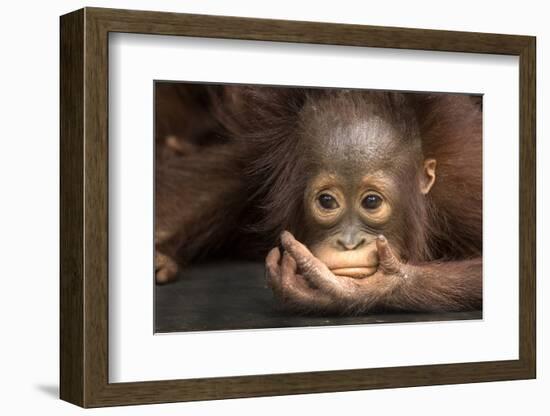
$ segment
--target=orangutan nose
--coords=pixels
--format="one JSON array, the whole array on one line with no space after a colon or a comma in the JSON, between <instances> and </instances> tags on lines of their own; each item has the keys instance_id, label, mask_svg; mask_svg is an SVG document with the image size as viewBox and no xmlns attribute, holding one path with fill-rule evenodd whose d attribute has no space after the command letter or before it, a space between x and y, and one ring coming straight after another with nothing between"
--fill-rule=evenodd
<instances>
[{"instance_id":1,"label":"orangutan nose","mask_svg":"<svg viewBox=\"0 0 550 416\"><path fill-rule=\"evenodd\" d=\"M354 237L346 236L348 237L340 238L336 241L340 247L345 250L353 250L357 249L366 243L366 238L362 237Z\"/></svg>"}]
</instances>

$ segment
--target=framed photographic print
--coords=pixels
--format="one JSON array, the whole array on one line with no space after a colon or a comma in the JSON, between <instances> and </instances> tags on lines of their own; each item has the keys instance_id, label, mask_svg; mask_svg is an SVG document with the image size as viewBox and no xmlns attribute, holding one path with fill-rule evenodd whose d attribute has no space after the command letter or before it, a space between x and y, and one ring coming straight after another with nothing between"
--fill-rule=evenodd
<instances>
[{"instance_id":1,"label":"framed photographic print","mask_svg":"<svg viewBox=\"0 0 550 416\"><path fill-rule=\"evenodd\" d=\"M153 403L535 378L535 37L89 8L61 16L61 398L84 407Z\"/></svg>"}]
</instances>

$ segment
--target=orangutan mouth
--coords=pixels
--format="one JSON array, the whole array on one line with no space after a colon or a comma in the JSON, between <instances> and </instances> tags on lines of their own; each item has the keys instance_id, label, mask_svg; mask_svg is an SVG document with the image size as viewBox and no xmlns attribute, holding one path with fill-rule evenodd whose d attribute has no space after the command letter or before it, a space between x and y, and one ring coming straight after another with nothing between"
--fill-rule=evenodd
<instances>
[{"instance_id":1,"label":"orangutan mouth","mask_svg":"<svg viewBox=\"0 0 550 416\"><path fill-rule=\"evenodd\" d=\"M335 275L348 277L356 279L362 279L370 276L374 274L377 269L377 265L373 266L361 267L354 267L334 268L330 271Z\"/></svg>"}]
</instances>

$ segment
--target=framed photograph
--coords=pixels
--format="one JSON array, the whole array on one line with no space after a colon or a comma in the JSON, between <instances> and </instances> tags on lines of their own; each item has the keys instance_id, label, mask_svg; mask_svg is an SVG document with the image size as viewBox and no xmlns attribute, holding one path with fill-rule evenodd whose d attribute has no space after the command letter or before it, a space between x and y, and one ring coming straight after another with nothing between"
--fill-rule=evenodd
<instances>
[{"instance_id":1,"label":"framed photograph","mask_svg":"<svg viewBox=\"0 0 550 416\"><path fill-rule=\"evenodd\" d=\"M535 287L535 37L91 8L61 16L61 369L60 398L83 407L92 407L536 378Z\"/></svg>"}]
</instances>

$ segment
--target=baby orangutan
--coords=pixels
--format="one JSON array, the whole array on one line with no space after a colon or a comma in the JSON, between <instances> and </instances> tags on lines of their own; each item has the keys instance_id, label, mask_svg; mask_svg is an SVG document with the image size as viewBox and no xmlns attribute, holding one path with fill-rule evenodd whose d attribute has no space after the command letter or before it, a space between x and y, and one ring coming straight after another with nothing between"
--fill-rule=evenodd
<instances>
[{"instance_id":1,"label":"baby orangutan","mask_svg":"<svg viewBox=\"0 0 550 416\"><path fill-rule=\"evenodd\" d=\"M434 213L427 196L436 181L436 159L423 157L420 133L411 109L406 107L403 97L372 94L366 97L343 95L303 107L301 114L301 152L307 156L309 175L303 197L304 219L303 245L289 232L283 232L281 238L283 253L276 246L267 256L266 267L269 284L278 298L290 308L342 313L359 313L374 309L435 311L468 309L481 306L481 258L451 262L425 262L429 255L429 232ZM342 114L337 108L345 108L347 112Z\"/></svg>"}]
</instances>

